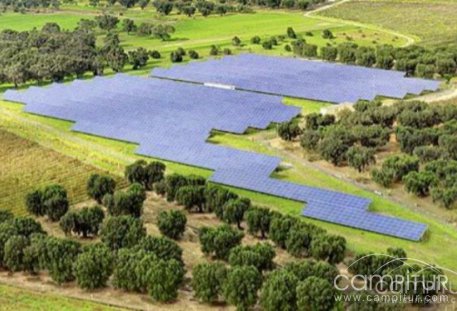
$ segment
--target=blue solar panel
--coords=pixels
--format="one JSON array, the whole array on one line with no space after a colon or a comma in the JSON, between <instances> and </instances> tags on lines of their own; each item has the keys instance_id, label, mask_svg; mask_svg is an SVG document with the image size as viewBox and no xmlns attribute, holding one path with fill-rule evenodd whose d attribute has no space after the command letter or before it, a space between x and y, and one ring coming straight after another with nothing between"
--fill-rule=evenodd
<instances>
[{"instance_id":1,"label":"blue solar panel","mask_svg":"<svg viewBox=\"0 0 457 311\"><path fill-rule=\"evenodd\" d=\"M409 94L419 94L426 90L436 90L439 85L438 81L410 78L406 78L404 72L345 65L292 58L286 58L249 54L244 54L235 56L228 56L219 60L199 61L183 65L174 66L168 69L156 68L150 74L155 77L203 83L216 83L234 86L239 89L293 97L303 98L336 103L355 102L360 99L373 100L377 95L398 98L402 98Z\"/></svg>"},{"instance_id":2,"label":"blue solar panel","mask_svg":"<svg viewBox=\"0 0 457 311\"><path fill-rule=\"evenodd\" d=\"M37 114L75 121L72 130L138 143L137 153L139 154L214 170L211 181L222 184L251 190L307 203L302 215L309 217L384 234L412 240L420 240L427 226L403 220L374 214L367 210L370 200L352 195L275 180L269 177L282 161L278 158L206 143L212 129L243 134L248 127L265 128L272 122L281 122L289 120L300 113L300 108L283 105L281 97L250 92L236 91L159 79L148 79L120 74L110 78L99 77L89 81L77 81L67 84L55 84L41 88L32 87L25 91L8 91L3 95L6 100L27 103L25 111Z\"/></svg>"}]
</instances>

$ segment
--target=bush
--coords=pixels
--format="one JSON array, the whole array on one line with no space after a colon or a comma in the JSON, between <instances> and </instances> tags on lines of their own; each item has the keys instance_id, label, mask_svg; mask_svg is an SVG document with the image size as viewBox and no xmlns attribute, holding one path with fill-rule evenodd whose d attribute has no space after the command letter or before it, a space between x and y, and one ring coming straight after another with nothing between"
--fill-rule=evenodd
<instances>
[{"instance_id":1,"label":"bush","mask_svg":"<svg viewBox=\"0 0 457 311\"><path fill-rule=\"evenodd\" d=\"M237 46L237 47L241 45L241 40L236 36L232 38L232 44L233 46Z\"/></svg>"},{"instance_id":2,"label":"bush","mask_svg":"<svg viewBox=\"0 0 457 311\"><path fill-rule=\"evenodd\" d=\"M288 27L287 30L287 36L292 39L296 39L297 37L297 36L293 28L292 27Z\"/></svg>"},{"instance_id":3,"label":"bush","mask_svg":"<svg viewBox=\"0 0 457 311\"><path fill-rule=\"evenodd\" d=\"M160 59L161 57L161 55L159 51L155 50L151 51L150 50L150 54L151 58L156 59Z\"/></svg>"},{"instance_id":4,"label":"bush","mask_svg":"<svg viewBox=\"0 0 457 311\"><path fill-rule=\"evenodd\" d=\"M90 290L106 286L106 284L113 271L114 263L114 257L110 249L103 244L99 243L95 244L84 246L82 253L77 258L74 267L76 281L81 288Z\"/></svg>"},{"instance_id":5,"label":"bush","mask_svg":"<svg viewBox=\"0 0 457 311\"><path fill-rule=\"evenodd\" d=\"M159 213L158 220L158 227L161 233L170 238L174 239L178 239L182 236L184 232L186 227L187 219L184 213L180 211L172 210L170 211L163 211Z\"/></svg>"}]
</instances>

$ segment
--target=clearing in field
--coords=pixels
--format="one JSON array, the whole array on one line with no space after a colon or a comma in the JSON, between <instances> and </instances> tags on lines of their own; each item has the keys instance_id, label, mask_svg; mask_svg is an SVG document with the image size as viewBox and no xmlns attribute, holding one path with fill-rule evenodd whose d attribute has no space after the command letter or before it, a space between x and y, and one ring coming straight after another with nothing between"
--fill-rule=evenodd
<instances>
[{"instance_id":1,"label":"clearing in field","mask_svg":"<svg viewBox=\"0 0 457 311\"><path fill-rule=\"evenodd\" d=\"M420 43L429 46L443 46L456 43L457 33L457 25L455 21L457 18L457 3L454 1L445 1L423 0L419 1L397 0L351 0L318 13L323 16L355 21L370 24L377 25L403 33L413 35L419 38Z\"/></svg>"}]
</instances>

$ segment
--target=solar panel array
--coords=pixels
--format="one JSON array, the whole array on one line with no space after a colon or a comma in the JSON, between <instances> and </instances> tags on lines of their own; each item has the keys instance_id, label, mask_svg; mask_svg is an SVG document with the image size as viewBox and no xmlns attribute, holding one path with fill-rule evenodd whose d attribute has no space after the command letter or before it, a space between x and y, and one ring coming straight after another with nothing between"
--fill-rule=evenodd
<instances>
[{"instance_id":1,"label":"solar panel array","mask_svg":"<svg viewBox=\"0 0 457 311\"><path fill-rule=\"evenodd\" d=\"M73 130L106 137L138 143L137 153L153 157L214 170L211 180L217 183L255 191L307 203L302 215L309 217L406 239L419 240L426 229L425 225L375 214L367 210L370 200L355 196L281 181L269 177L281 162L279 158L206 143L212 129L242 134L249 127L264 129L272 122L285 122L300 113L300 108L283 105L281 97L249 92L222 89L193 84L160 79L148 79L119 74L112 77L98 77L88 81L78 80L68 84L54 84L44 88L32 87L24 91L7 91L4 95L5 100L26 103L25 111L32 113L74 121Z\"/></svg>"},{"instance_id":2,"label":"solar panel array","mask_svg":"<svg viewBox=\"0 0 457 311\"><path fill-rule=\"evenodd\" d=\"M155 77L202 83L213 83L229 85L241 90L247 90L292 97L302 98L335 103L354 102L360 99L373 100L377 95L396 98L402 98L409 94L419 94L426 90L436 90L439 85L439 81L411 78L406 78L404 72L378 69L293 58L276 57L253 54L242 54L202 62L198 61L183 65L177 65L170 68L154 68L151 75Z\"/></svg>"}]
</instances>

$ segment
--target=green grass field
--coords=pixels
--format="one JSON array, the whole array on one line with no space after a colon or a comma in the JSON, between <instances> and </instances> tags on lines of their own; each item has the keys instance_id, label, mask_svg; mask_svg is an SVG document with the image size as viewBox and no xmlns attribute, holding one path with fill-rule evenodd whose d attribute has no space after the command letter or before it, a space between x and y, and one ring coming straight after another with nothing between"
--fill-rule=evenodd
<instances>
[{"instance_id":1,"label":"green grass field","mask_svg":"<svg viewBox=\"0 0 457 311\"><path fill-rule=\"evenodd\" d=\"M120 309L111 307L86 301L79 300L61 297L47 293L40 293L3 285L0 285L0 310L5 311L27 311L31 310L38 311L109 311L122 310Z\"/></svg>"},{"instance_id":2,"label":"green grass field","mask_svg":"<svg viewBox=\"0 0 457 311\"><path fill-rule=\"evenodd\" d=\"M421 44L428 46L442 46L450 44L456 44L457 32L457 2L450 0L445 1L441 0L421 0L417 1L407 0L352 0L350 1L326 10L320 12L319 15L341 19L349 20L376 25L418 37Z\"/></svg>"}]
</instances>

